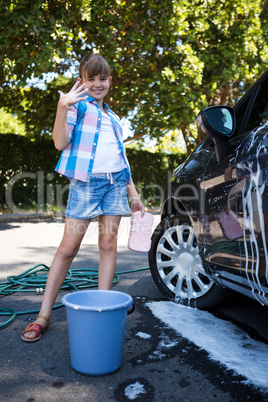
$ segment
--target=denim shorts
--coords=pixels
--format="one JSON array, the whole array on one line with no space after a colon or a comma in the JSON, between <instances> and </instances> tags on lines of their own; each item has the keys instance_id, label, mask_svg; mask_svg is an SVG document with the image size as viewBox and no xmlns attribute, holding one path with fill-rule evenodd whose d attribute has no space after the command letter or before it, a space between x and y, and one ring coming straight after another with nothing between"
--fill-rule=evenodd
<instances>
[{"instance_id":1,"label":"denim shorts","mask_svg":"<svg viewBox=\"0 0 268 402\"><path fill-rule=\"evenodd\" d=\"M74 179L70 179L69 193L65 216L74 219L91 219L100 215L127 215L130 211L127 196L128 173L126 168L123 171L114 173L91 174L88 182L84 182Z\"/></svg>"}]
</instances>

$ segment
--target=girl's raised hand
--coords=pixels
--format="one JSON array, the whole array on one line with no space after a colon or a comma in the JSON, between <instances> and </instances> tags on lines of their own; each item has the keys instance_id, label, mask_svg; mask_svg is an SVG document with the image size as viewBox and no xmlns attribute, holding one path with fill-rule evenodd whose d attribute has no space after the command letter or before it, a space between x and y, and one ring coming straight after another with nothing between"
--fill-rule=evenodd
<instances>
[{"instance_id":1,"label":"girl's raised hand","mask_svg":"<svg viewBox=\"0 0 268 402\"><path fill-rule=\"evenodd\" d=\"M60 95L60 102L65 105L70 106L74 104L83 100L87 99L88 95L86 95L86 94L88 90L89 89L85 88L85 84L80 85L80 83L78 80L75 84L67 94L64 94L60 89L58 92Z\"/></svg>"}]
</instances>

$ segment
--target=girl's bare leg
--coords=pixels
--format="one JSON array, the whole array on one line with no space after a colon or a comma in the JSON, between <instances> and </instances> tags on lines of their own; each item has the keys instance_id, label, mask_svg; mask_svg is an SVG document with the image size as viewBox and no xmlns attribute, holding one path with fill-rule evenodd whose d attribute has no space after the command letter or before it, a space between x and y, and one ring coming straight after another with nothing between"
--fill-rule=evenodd
<instances>
[{"instance_id":1,"label":"girl's bare leg","mask_svg":"<svg viewBox=\"0 0 268 402\"><path fill-rule=\"evenodd\" d=\"M52 310L56 298L65 279L69 268L80 247L81 242L87 230L90 220L78 220L70 218L66 218L63 237L59 247L52 262L49 272L45 292L40 311L40 314L50 318ZM35 322L39 324L44 328L48 325L47 321L40 317ZM33 330L24 334L25 337L31 338L35 338L36 334Z\"/></svg>"},{"instance_id":2,"label":"girl's bare leg","mask_svg":"<svg viewBox=\"0 0 268 402\"><path fill-rule=\"evenodd\" d=\"M98 288L104 290L110 290L111 288L115 273L117 256L117 242L118 230L121 218L121 216L100 215L99 218L99 263Z\"/></svg>"}]
</instances>

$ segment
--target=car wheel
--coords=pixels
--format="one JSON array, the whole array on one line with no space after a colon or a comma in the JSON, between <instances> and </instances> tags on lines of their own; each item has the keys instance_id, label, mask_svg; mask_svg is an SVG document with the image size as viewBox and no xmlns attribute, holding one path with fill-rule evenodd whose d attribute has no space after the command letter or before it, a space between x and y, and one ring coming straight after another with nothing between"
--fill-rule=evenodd
<instances>
[{"instance_id":1,"label":"car wheel","mask_svg":"<svg viewBox=\"0 0 268 402\"><path fill-rule=\"evenodd\" d=\"M165 297L174 302L179 303L200 309L210 307L220 302L225 297L225 290L208 277L204 269L197 242L194 230L187 216L177 215L165 218L156 228L153 234L152 239L151 248L149 252L149 263L152 276L158 288Z\"/></svg>"}]
</instances>

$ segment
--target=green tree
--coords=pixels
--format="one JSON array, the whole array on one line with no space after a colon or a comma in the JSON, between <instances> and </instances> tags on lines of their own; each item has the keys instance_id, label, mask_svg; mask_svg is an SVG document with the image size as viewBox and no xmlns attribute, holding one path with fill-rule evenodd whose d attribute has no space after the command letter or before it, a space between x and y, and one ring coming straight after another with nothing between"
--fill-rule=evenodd
<instances>
[{"instance_id":1,"label":"green tree","mask_svg":"<svg viewBox=\"0 0 268 402\"><path fill-rule=\"evenodd\" d=\"M35 77L42 77L43 73L54 72L62 73L70 68L74 44L81 43L81 29L79 22L88 20L90 11L85 0L2 0L0 4L0 42L1 46L0 61L0 87L16 83L20 85L25 85L28 78Z\"/></svg>"},{"instance_id":2,"label":"green tree","mask_svg":"<svg viewBox=\"0 0 268 402\"><path fill-rule=\"evenodd\" d=\"M12 114L7 112L3 109L0 109L0 133L3 134L14 134L25 135L26 131L25 132L25 128L18 118L17 116L12 116Z\"/></svg>"},{"instance_id":3,"label":"green tree","mask_svg":"<svg viewBox=\"0 0 268 402\"><path fill-rule=\"evenodd\" d=\"M121 117L128 116L134 133L134 139L148 136L157 140L170 131L177 129L182 133L188 152L200 141L192 127L199 110L209 105L221 103L233 104L260 73L267 69L267 2L263 3L259 0L179 0L105 0L98 2L77 0L61 1L24 0L9 2L3 0L0 10L3 23L0 36L0 42L4 49L2 57L3 66L1 76L3 90L0 104L18 115L26 125L32 136L51 132L57 100L57 89L62 85L66 88L71 87L74 76L69 82L56 80L48 85L46 90L35 88L21 89L15 88L15 84L23 85L30 76L42 77L42 73L55 72L62 74L71 67L75 67L84 54L92 51L101 53L111 63L113 84L107 101ZM12 30L5 30L6 21L11 24Z\"/></svg>"},{"instance_id":4,"label":"green tree","mask_svg":"<svg viewBox=\"0 0 268 402\"><path fill-rule=\"evenodd\" d=\"M11 88L7 87L4 91L4 96L2 100L0 100L0 105L4 106L8 110L12 110L23 124L27 133L27 136L31 138L37 138L41 135L49 137L51 134L53 123L55 116L57 102L59 98L58 91L59 87L66 93L70 88L70 79L61 75L47 83L45 90L38 87L24 88ZM14 99L16 99L16 103L14 105Z\"/></svg>"},{"instance_id":5,"label":"green tree","mask_svg":"<svg viewBox=\"0 0 268 402\"><path fill-rule=\"evenodd\" d=\"M206 100L206 105L225 104L233 105L253 83L259 75L265 71L268 65L267 46L267 13L262 1L224 0L210 1L198 1L195 8L190 9L187 19L188 23L188 42L203 64L202 92Z\"/></svg>"},{"instance_id":6,"label":"green tree","mask_svg":"<svg viewBox=\"0 0 268 402\"><path fill-rule=\"evenodd\" d=\"M85 53L92 51L98 51L108 59L112 67L113 84L107 101L120 116L135 116L131 119L136 138L140 138L146 134L152 137L159 137L172 128L176 127L177 118L167 116L164 112L169 102L169 89L163 96L160 90L170 81L174 81L181 75L179 88L183 95L178 95L179 114L183 113L188 104L184 95L190 86L193 92L198 89L202 75L202 66L191 50L190 46L177 46L176 39L176 27L178 23L183 28L185 15L176 12L170 0L139 1L135 2L125 1L105 0L101 2L87 2L86 16L91 16L90 23L80 15L77 15L77 24L80 30L78 35L80 39L70 41L66 35L66 42L65 47L72 47L72 58L78 62ZM0 104L17 113L30 130L32 121L35 125L31 135L51 131L54 113L46 113L46 107L40 108L40 103L47 105L49 110L56 107L57 98L50 96L50 86L47 94L36 88L24 91L13 88L6 87ZM54 58L48 65L42 59L34 61L38 66L31 64L36 76L41 72L52 71ZM72 62L67 60L66 52L62 43L61 51L65 56L65 64L54 65L55 71L61 71ZM17 71L27 63L27 51L22 62L18 61L12 70ZM27 65L24 75L29 77L32 72ZM57 81L51 85L57 94ZM18 101L14 105L14 94ZM43 122L40 128L38 121ZM36 1L41 7L43 3ZM195 69L190 68L195 63ZM196 103L200 104L199 97ZM39 118L35 117L39 112Z\"/></svg>"}]
</instances>

